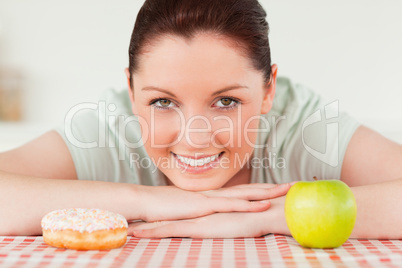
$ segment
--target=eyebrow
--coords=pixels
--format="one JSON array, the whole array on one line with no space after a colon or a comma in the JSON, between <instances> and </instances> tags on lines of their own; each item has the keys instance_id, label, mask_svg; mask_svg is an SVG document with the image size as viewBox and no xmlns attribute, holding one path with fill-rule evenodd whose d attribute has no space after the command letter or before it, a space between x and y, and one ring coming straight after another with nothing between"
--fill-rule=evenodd
<instances>
[{"instance_id":1,"label":"eyebrow","mask_svg":"<svg viewBox=\"0 0 402 268\"><path fill-rule=\"evenodd\" d=\"M215 96L231 90L240 89L248 89L248 87L237 84L229 86L228 86L217 91L212 94L212 96ZM148 86L143 88L140 90L147 91L158 91L166 94L175 98L177 98L176 95L165 89L164 89L157 87L152 86Z\"/></svg>"}]
</instances>

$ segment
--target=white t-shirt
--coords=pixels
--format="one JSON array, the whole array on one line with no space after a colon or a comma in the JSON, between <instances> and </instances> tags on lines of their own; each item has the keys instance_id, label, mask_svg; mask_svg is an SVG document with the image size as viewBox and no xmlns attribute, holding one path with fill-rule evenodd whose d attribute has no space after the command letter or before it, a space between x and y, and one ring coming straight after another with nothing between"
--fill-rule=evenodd
<instances>
[{"instance_id":1,"label":"white t-shirt","mask_svg":"<svg viewBox=\"0 0 402 268\"><path fill-rule=\"evenodd\" d=\"M317 94L304 86L292 83L288 78L278 77L275 97L273 107L268 114L262 115L258 132L257 144L249 164L251 168L251 183L281 183L302 180L313 180L314 175L319 179L340 179L343 159L349 142L359 123L344 112L339 111L339 105L337 101L328 102L324 100ZM118 92L108 89L98 103L82 103L75 106L66 114L65 122L55 129L61 135L68 147L74 162L79 180L93 180L119 182L147 185L166 185L166 177L155 167L141 143L140 125L137 117L132 114L128 90Z\"/></svg>"}]
</instances>

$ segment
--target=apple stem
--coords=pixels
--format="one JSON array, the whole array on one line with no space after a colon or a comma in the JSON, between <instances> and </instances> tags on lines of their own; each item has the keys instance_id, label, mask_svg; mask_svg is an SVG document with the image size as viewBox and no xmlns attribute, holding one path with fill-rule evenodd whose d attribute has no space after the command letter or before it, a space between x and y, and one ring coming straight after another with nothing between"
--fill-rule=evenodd
<instances>
[{"instance_id":1,"label":"apple stem","mask_svg":"<svg viewBox=\"0 0 402 268\"><path fill-rule=\"evenodd\" d=\"M318 181L317 177L315 176L312 178L316 181Z\"/></svg>"}]
</instances>

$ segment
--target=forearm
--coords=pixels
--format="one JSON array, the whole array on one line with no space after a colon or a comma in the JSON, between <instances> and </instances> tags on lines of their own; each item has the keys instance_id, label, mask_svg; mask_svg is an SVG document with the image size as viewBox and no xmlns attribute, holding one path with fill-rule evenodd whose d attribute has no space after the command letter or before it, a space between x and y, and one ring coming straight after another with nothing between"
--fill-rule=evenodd
<instances>
[{"instance_id":1,"label":"forearm","mask_svg":"<svg viewBox=\"0 0 402 268\"><path fill-rule=\"evenodd\" d=\"M286 222L284 206L286 198L286 196L285 196L273 199L270 200L271 204L271 206L267 211L263 212L261 212L265 214L265 219L262 220L266 223L268 223L267 228L264 234L271 233L286 235L291 235L288 227Z\"/></svg>"},{"instance_id":2,"label":"forearm","mask_svg":"<svg viewBox=\"0 0 402 268\"><path fill-rule=\"evenodd\" d=\"M137 190L136 185L102 182L67 180L43 179L11 174L0 171L0 235L35 235L41 233L40 221L43 216L52 210L71 207L76 207L97 208L109 210L123 215L129 220L139 217L135 213L139 211L132 205L137 203L135 199Z\"/></svg>"},{"instance_id":3,"label":"forearm","mask_svg":"<svg viewBox=\"0 0 402 268\"><path fill-rule=\"evenodd\" d=\"M401 196L402 190L402 179L382 183L353 187L351 189L354 193L357 204L357 217L354 229L350 238L381 239L402 239L402 200ZM269 228L266 232L291 235L286 223L284 208L284 197L274 199L270 200L272 205L270 209L263 213L268 217L264 221L269 223Z\"/></svg>"},{"instance_id":4,"label":"forearm","mask_svg":"<svg viewBox=\"0 0 402 268\"><path fill-rule=\"evenodd\" d=\"M357 204L357 217L354 229L351 236L353 238L391 239L402 239L402 200L401 196L402 190L402 179L399 179L382 183L360 186L351 188L355 196Z\"/></svg>"}]
</instances>

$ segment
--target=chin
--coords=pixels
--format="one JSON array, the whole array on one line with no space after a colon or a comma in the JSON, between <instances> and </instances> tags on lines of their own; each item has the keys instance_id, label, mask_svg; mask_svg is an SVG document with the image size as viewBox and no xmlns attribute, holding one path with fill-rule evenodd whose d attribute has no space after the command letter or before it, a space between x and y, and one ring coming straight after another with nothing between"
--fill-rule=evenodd
<instances>
[{"instance_id":1,"label":"chin","mask_svg":"<svg viewBox=\"0 0 402 268\"><path fill-rule=\"evenodd\" d=\"M183 190L190 191L204 191L215 190L221 188L222 188L225 183L226 182L217 182L216 180L212 179L206 179L198 178L196 179L184 178L182 179L170 180L173 185Z\"/></svg>"}]
</instances>

